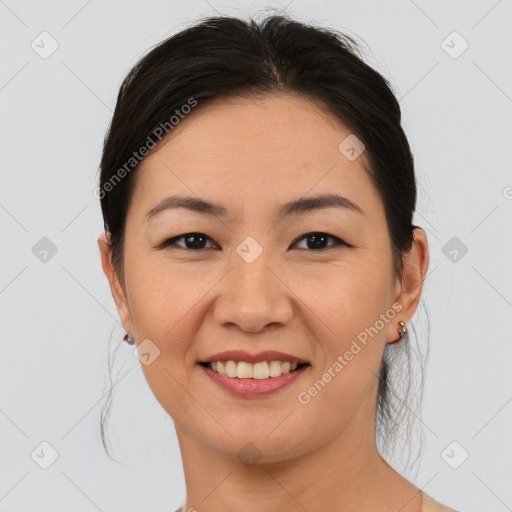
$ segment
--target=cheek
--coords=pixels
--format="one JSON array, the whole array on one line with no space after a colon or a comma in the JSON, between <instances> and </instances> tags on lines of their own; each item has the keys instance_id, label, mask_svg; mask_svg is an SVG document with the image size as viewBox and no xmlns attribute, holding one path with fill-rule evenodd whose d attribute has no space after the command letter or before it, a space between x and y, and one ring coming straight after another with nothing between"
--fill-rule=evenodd
<instances>
[{"instance_id":1,"label":"cheek","mask_svg":"<svg viewBox=\"0 0 512 512\"><path fill-rule=\"evenodd\" d=\"M129 304L133 319L140 336L149 338L160 344L167 342L166 350L171 347L170 341L181 337L180 332L185 324L182 320L193 313L194 307L208 289L208 283L198 283L191 274L171 267L161 258L150 257L146 254L136 254L126 265L126 274L127 286L130 291Z\"/></svg>"},{"instance_id":2,"label":"cheek","mask_svg":"<svg viewBox=\"0 0 512 512\"><path fill-rule=\"evenodd\" d=\"M385 330L379 320L389 310L392 290L392 276L386 269L386 265L376 259L360 257L358 261L334 266L327 271L312 277L308 278L308 284L302 279L302 290L309 290L305 294L305 301L318 317L324 322L336 349L340 349L360 334L373 327L377 323L378 334L372 331L375 337L385 336Z\"/></svg>"},{"instance_id":3,"label":"cheek","mask_svg":"<svg viewBox=\"0 0 512 512\"><path fill-rule=\"evenodd\" d=\"M360 409L369 415L373 409L378 387L379 370L385 346L386 329L394 311L389 312L389 307L387 301L387 279L380 274L365 272L355 268L350 272L337 272L336 277L317 284L314 295L309 295L311 312L308 316L310 323L308 327L314 338L317 365L314 371L301 390L302 394L298 399L299 407L315 418L323 418L325 421L321 427L326 437L347 425Z\"/></svg>"},{"instance_id":4,"label":"cheek","mask_svg":"<svg viewBox=\"0 0 512 512\"><path fill-rule=\"evenodd\" d=\"M355 406L378 375L386 340L386 333L389 322L394 322L395 312L390 306L391 275L385 272L382 263L376 260L360 258L359 264L329 272L324 279L319 276L312 281L305 301L311 309L309 331L313 333L319 363L314 376L329 388L321 400L327 402L342 400L347 407Z\"/></svg>"}]
</instances>

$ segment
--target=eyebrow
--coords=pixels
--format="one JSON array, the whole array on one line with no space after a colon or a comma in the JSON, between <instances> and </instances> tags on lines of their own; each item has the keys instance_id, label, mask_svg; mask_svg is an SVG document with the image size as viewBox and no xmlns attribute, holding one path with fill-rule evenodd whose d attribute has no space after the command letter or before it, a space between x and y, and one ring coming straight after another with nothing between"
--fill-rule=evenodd
<instances>
[{"instance_id":1,"label":"eyebrow","mask_svg":"<svg viewBox=\"0 0 512 512\"><path fill-rule=\"evenodd\" d=\"M298 215L317 210L336 207L341 208L365 215L364 211L355 203L348 198L335 194L322 194L309 197L305 197L286 203L279 208L278 212L278 216L282 218L293 215ZM167 210L179 208L183 208L198 213L206 215L224 217L228 216L228 210L219 203L211 202L198 198L173 195L164 199L146 213L146 219L148 220Z\"/></svg>"}]
</instances>

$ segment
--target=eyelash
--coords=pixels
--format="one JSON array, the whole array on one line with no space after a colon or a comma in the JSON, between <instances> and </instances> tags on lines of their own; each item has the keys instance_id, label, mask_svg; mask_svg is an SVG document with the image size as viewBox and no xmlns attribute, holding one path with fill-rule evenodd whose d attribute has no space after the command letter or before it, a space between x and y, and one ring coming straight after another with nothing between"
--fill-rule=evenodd
<instances>
[{"instance_id":1,"label":"eyelash","mask_svg":"<svg viewBox=\"0 0 512 512\"><path fill-rule=\"evenodd\" d=\"M330 247L318 249L300 249L315 252L324 252L337 247L338 246L344 246L348 248L353 248L354 246L335 236L322 232L311 232L303 235L295 241L292 245L296 244L309 236L318 235L326 236L334 240L335 244L331 245ZM212 240L210 238L202 233L194 232L190 232L166 240L157 247L160 249L173 247L178 247L186 250L198 252L205 249L190 249L176 244L177 241L186 237L192 236L197 237L203 237L208 240Z\"/></svg>"}]
</instances>

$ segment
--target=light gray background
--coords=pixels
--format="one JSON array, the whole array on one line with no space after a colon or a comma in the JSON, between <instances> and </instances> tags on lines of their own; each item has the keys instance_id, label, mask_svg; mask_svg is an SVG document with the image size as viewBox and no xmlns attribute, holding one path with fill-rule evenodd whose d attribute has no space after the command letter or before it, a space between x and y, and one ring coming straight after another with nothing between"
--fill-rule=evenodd
<instances>
[{"instance_id":1,"label":"light gray background","mask_svg":"<svg viewBox=\"0 0 512 512\"><path fill-rule=\"evenodd\" d=\"M106 367L110 336L117 347L124 335L102 270L96 241L102 227L99 201L93 196L102 143L120 84L129 69L151 46L206 14L247 14L280 3L207 1L173 2L28 1L0 0L1 67L0 71L1 147L0 221L2 241L0 285L1 352L0 361L0 512L173 511L186 497L180 455L171 419L162 411L145 382L139 363L125 343L118 352L110 436L118 464L106 457L100 441L98 416L108 382ZM423 417L427 442L419 472L409 478L435 498L463 512L512 511L512 411L511 360L512 276L511 253L512 213L511 133L512 97L511 49L512 39L512 1L328 1L284 0L282 6L302 21L314 21L356 36L366 43L367 61L391 81L401 102L404 126L414 152L420 199L415 221L428 231L432 259L423 297L432 323ZM55 52L44 60L30 45L40 43L43 30L59 43ZM56 246L58 253L41 262L32 249L45 236ZM469 249L455 261L441 251L454 236ZM452 441L459 443L448 455L457 460L465 449L470 456L457 470L450 467L441 454ZM47 470L38 466L51 452L42 442L47 441L60 455ZM454 58L463 43L454 30L470 45L466 51Z\"/></svg>"}]
</instances>

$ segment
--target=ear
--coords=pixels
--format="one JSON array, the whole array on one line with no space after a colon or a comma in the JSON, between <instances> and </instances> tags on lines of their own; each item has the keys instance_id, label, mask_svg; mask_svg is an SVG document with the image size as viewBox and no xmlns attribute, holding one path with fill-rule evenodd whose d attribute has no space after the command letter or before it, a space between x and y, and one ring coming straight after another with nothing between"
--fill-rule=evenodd
<instances>
[{"instance_id":1,"label":"ear","mask_svg":"<svg viewBox=\"0 0 512 512\"><path fill-rule=\"evenodd\" d=\"M408 324L416 310L420 299L424 281L428 269L429 261L429 253L427 236L425 232L422 228L416 227L413 233L414 239L412 248L406 256L404 262L403 274L401 280L397 279L397 287L398 291L395 295L394 303L399 303L402 307L400 311L396 314L394 321L388 324L387 341L392 342L398 341L400 337L398 330L400 327L399 322L402 321Z\"/></svg>"},{"instance_id":2,"label":"ear","mask_svg":"<svg viewBox=\"0 0 512 512\"><path fill-rule=\"evenodd\" d=\"M120 318L124 328L128 331L132 333L132 324L125 291L114 268L112 260L112 253L110 243L110 237L104 232L102 232L98 239L98 244L100 252L102 267L105 274L108 280L113 298Z\"/></svg>"}]
</instances>

